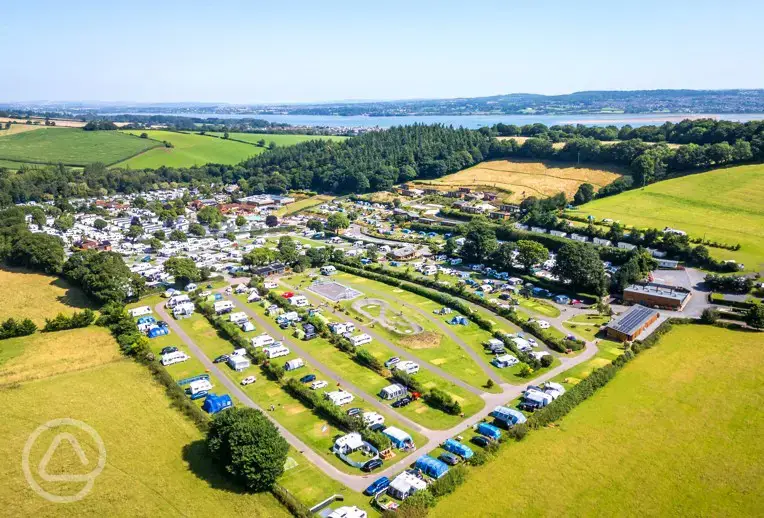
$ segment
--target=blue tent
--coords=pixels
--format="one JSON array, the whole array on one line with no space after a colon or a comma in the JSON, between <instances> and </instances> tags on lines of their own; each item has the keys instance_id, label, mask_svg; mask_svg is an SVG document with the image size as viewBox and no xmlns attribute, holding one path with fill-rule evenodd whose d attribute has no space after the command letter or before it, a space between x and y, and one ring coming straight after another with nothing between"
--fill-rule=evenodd
<instances>
[{"instance_id":1,"label":"blue tent","mask_svg":"<svg viewBox=\"0 0 764 518\"><path fill-rule=\"evenodd\" d=\"M225 409L233 407L233 404L231 398L228 394L216 395L209 392L202 406L203 410L211 414L215 414Z\"/></svg>"},{"instance_id":2,"label":"blue tent","mask_svg":"<svg viewBox=\"0 0 764 518\"><path fill-rule=\"evenodd\" d=\"M438 479L445 475L449 469L445 463L428 455L423 455L416 460L414 467L432 478Z\"/></svg>"},{"instance_id":3,"label":"blue tent","mask_svg":"<svg viewBox=\"0 0 764 518\"><path fill-rule=\"evenodd\" d=\"M471 458L474 454L470 447L464 444L453 439L447 439L442 446L448 452L456 454L466 459Z\"/></svg>"},{"instance_id":4,"label":"blue tent","mask_svg":"<svg viewBox=\"0 0 764 518\"><path fill-rule=\"evenodd\" d=\"M490 415L508 427L526 422L527 419L523 413L517 410L503 406L497 406Z\"/></svg>"},{"instance_id":5,"label":"blue tent","mask_svg":"<svg viewBox=\"0 0 764 518\"><path fill-rule=\"evenodd\" d=\"M137 322L138 325L147 324L151 324L156 322L156 319L152 316L143 316L138 319Z\"/></svg>"},{"instance_id":6,"label":"blue tent","mask_svg":"<svg viewBox=\"0 0 764 518\"><path fill-rule=\"evenodd\" d=\"M487 423L479 423L477 428L477 432L482 435L489 437L497 441L501 436L501 430L497 427Z\"/></svg>"},{"instance_id":7,"label":"blue tent","mask_svg":"<svg viewBox=\"0 0 764 518\"><path fill-rule=\"evenodd\" d=\"M167 327L154 327L149 330L147 334L148 338L154 338L162 336L165 336L169 334L169 328Z\"/></svg>"},{"instance_id":8,"label":"blue tent","mask_svg":"<svg viewBox=\"0 0 764 518\"><path fill-rule=\"evenodd\" d=\"M468 325L469 322L467 318L463 316L454 316L448 323L452 325Z\"/></svg>"}]
</instances>

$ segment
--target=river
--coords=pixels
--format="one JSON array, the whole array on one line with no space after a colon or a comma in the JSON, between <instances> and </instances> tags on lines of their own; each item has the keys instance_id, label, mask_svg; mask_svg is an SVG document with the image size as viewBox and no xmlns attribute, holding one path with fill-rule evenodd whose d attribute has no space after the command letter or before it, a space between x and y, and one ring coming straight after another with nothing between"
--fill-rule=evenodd
<instances>
[{"instance_id":1,"label":"river","mask_svg":"<svg viewBox=\"0 0 764 518\"><path fill-rule=\"evenodd\" d=\"M636 127L651 124L661 124L666 121L677 122L686 119L711 118L742 122L754 120L764 120L764 114L673 114L669 113L653 114L587 114L565 115L464 115L420 116L416 115L404 116L339 116L236 114L186 113L149 113L115 112L102 115L115 115L125 113L141 115L169 115L187 117L232 119L253 118L299 126L320 126L360 128L367 127L375 127L388 128L392 126L407 125L416 123L433 124L437 123L474 129L499 123L523 125L541 122L547 126L563 124L580 124L601 126L614 125L620 127L626 124Z\"/></svg>"}]
</instances>

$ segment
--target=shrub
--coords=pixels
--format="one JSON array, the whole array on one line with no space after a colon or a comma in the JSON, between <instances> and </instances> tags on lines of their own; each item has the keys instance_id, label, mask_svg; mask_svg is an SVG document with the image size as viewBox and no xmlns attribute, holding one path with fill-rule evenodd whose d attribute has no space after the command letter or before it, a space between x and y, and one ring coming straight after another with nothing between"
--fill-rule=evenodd
<instances>
[{"instance_id":1,"label":"shrub","mask_svg":"<svg viewBox=\"0 0 764 518\"><path fill-rule=\"evenodd\" d=\"M719 311L713 308L705 308L701 314L700 321L705 324L715 324L718 320L720 315Z\"/></svg>"},{"instance_id":2,"label":"shrub","mask_svg":"<svg viewBox=\"0 0 764 518\"><path fill-rule=\"evenodd\" d=\"M554 361L554 358L550 355L545 355L547 356L543 356L540 360L540 363L542 367L547 368L551 366Z\"/></svg>"},{"instance_id":3,"label":"shrub","mask_svg":"<svg viewBox=\"0 0 764 518\"><path fill-rule=\"evenodd\" d=\"M439 409L448 414L453 415L459 415L462 411L461 405L451 397L451 395L444 391L436 387L425 394L424 397L425 402L432 407Z\"/></svg>"},{"instance_id":4,"label":"shrub","mask_svg":"<svg viewBox=\"0 0 764 518\"><path fill-rule=\"evenodd\" d=\"M467 479L467 468L463 465L460 465L453 467L441 478L430 485L428 489L433 496L437 498L451 493L457 489Z\"/></svg>"},{"instance_id":5,"label":"shrub","mask_svg":"<svg viewBox=\"0 0 764 518\"><path fill-rule=\"evenodd\" d=\"M71 317L68 317L62 313L60 313L53 319L47 319L43 331L48 332L58 331L86 327L93 323L96 314L91 310L86 308L81 312L74 312Z\"/></svg>"},{"instance_id":6,"label":"shrub","mask_svg":"<svg viewBox=\"0 0 764 518\"><path fill-rule=\"evenodd\" d=\"M9 318L0 325L0 339L4 339L22 336L32 335L37 329L37 327L35 323L29 319L25 319L21 321L17 321L13 318Z\"/></svg>"}]
</instances>

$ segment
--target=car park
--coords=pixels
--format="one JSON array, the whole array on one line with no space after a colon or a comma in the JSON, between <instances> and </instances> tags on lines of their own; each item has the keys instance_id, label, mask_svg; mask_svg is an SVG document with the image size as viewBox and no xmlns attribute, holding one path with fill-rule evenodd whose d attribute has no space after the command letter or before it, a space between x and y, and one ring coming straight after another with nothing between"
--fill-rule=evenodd
<instances>
[{"instance_id":1,"label":"car park","mask_svg":"<svg viewBox=\"0 0 764 518\"><path fill-rule=\"evenodd\" d=\"M318 390L324 388L328 385L328 382L324 380L319 380L313 382L310 387L313 390Z\"/></svg>"},{"instance_id":2,"label":"car park","mask_svg":"<svg viewBox=\"0 0 764 518\"><path fill-rule=\"evenodd\" d=\"M366 462L360 469L365 472L370 472L381 467L383 465L383 461L377 457Z\"/></svg>"},{"instance_id":3,"label":"car park","mask_svg":"<svg viewBox=\"0 0 764 518\"><path fill-rule=\"evenodd\" d=\"M254 383L256 380L255 376L249 376L241 380L241 385L244 386Z\"/></svg>"},{"instance_id":4,"label":"car park","mask_svg":"<svg viewBox=\"0 0 764 518\"><path fill-rule=\"evenodd\" d=\"M304 376L298 380L302 383L310 383L316 380L316 375L314 374L309 374Z\"/></svg>"},{"instance_id":5,"label":"car park","mask_svg":"<svg viewBox=\"0 0 764 518\"><path fill-rule=\"evenodd\" d=\"M213 360L213 363L220 363L227 362L229 359L229 355L224 354L217 357Z\"/></svg>"}]
</instances>

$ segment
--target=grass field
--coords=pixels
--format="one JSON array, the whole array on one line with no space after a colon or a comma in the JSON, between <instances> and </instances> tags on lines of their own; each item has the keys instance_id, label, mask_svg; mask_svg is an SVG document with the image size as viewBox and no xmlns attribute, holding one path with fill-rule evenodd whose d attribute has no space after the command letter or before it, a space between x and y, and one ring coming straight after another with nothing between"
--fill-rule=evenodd
<instances>
[{"instance_id":1,"label":"grass field","mask_svg":"<svg viewBox=\"0 0 764 518\"><path fill-rule=\"evenodd\" d=\"M17 124L12 124L9 129L0 129L0 137L17 134L40 129L44 129L46 126L37 125Z\"/></svg>"},{"instance_id":2,"label":"grass field","mask_svg":"<svg viewBox=\"0 0 764 518\"><path fill-rule=\"evenodd\" d=\"M299 212L303 210L311 208L333 200L334 196L324 195L317 195L297 201L291 204L283 206L275 211L275 215L282 217Z\"/></svg>"},{"instance_id":3,"label":"grass field","mask_svg":"<svg viewBox=\"0 0 764 518\"><path fill-rule=\"evenodd\" d=\"M261 140L265 140L266 146L273 142L278 146L288 146L312 140L325 140L342 141L348 137L338 136L308 135L274 134L240 133L233 132L228 134L230 139L239 140L253 144L257 144ZM224 133L209 133L221 137Z\"/></svg>"},{"instance_id":4,"label":"grass field","mask_svg":"<svg viewBox=\"0 0 764 518\"><path fill-rule=\"evenodd\" d=\"M36 381L27 379L0 390L0 403L4 410L0 426L0 454L7 460L2 467L3 483L0 489L0 505L20 516L178 516L192 514L216 514L246 516L289 516L270 494L245 494L230 485L206 454L202 435L192 423L170 407L163 389L151 380L145 368L119 356L118 347L107 331L98 327L24 338L29 341L23 355L7 362L6 367L16 364L34 366ZM22 451L29 435L41 424L63 416L84 421L102 437L106 452L106 463L102 473L96 478L91 492L80 501L66 504L51 503L37 495L26 482L21 467ZM47 468L50 474L88 473L99 454L91 438L76 428L66 427L44 432L31 449L30 462L33 474L56 433L63 431L73 434L83 448L90 466L84 467L66 442L56 449ZM47 482L35 477L45 490L65 495L77 493L84 485L74 482ZM0 387L12 379L5 370L0 375ZM36 357L45 354L52 361L40 362Z\"/></svg>"},{"instance_id":5,"label":"grass field","mask_svg":"<svg viewBox=\"0 0 764 518\"><path fill-rule=\"evenodd\" d=\"M621 175L614 169L594 169L556 162L523 161L519 160L496 160L481 163L457 173L427 182L419 181L413 183L448 189L459 187L501 191L504 201L517 202L529 196L545 197L564 192L570 200L582 183L591 183L597 189L611 183Z\"/></svg>"},{"instance_id":6,"label":"grass field","mask_svg":"<svg viewBox=\"0 0 764 518\"><path fill-rule=\"evenodd\" d=\"M704 326L681 326L666 335L655 348L645 353L624 369L606 387L578 407L555 426L530 433L524 442L506 445L498 459L474 471L465 485L440 502L431 516L502 516L510 508L513 514L540 516L752 516L761 514L761 502L764 497L764 442L760 439L763 427L764 381L764 334L745 333ZM509 488L496 499L496 487Z\"/></svg>"},{"instance_id":7,"label":"grass field","mask_svg":"<svg viewBox=\"0 0 764 518\"><path fill-rule=\"evenodd\" d=\"M86 131L74 128L44 128L38 130L19 133L0 138L0 159L33 163L63 163L67 165L82 166L90 163L99 162L109 165L155 146L157 142L140 138L115 131Z\"/></svg>"},{"instance_id":8,"label":"grass field","mask_svg":"<svg viewBox=\"0 0 764 518\"><path fill-rule=\"evenodd\" d=\"M592 215L599 219L608 218L641 228L654 227L660 229L668 226L686 231L692 236L729 244L739 243L742 248L736 252L710 247L713 256L722 259L734 259L745 264L747 270L764 271L764 212L764 165L751 165L716 170L655 183L643 189L632 190L583 205L577 212L581 216Z\"/></svg>"},{"instance_id":9,"label":"grass field","mask_svg":"<svg viewBox=\"0 0 764 518\"><path fill-rule=\"evenodd\" d=\"M161 146L119 163L117 167L128 167L133 169L156 168L161 166L176 167L190 167L209 163L234 164L261 153L266 149L248 144L195 134L156 130L130 130L122 133L137 135L147 133L151 142L155 144L159 141L168 141L174 144L173 149Z\"/></svg>"},{"instance_id":10,"label":"grass field","mask_svg":"<svg viewBox=\"0 0 764 518\"><path fill-rule=\"evenodd\" d=\"M0 271L0 287L2 287L2 297L0 297L0 322L12 317L17 319L30 318L39 326L44 325L45 318L53 318L60 312L70 314L75 311L89 306L89 302L82 291L59 278L17 269L10 269L3 267Z\"/></svg>"}]
</instances>

